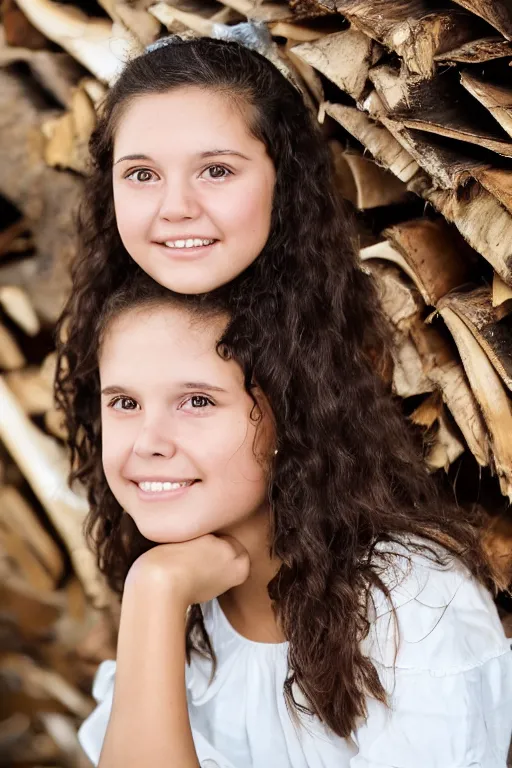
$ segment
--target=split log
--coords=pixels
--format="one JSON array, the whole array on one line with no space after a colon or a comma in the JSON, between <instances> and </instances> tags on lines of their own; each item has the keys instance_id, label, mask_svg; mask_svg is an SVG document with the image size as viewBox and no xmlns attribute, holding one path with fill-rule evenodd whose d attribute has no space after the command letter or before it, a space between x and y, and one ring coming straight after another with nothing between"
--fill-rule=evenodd
<instances>
[{"instance_id":1,"label":"split log","mask_svg":"<svg viewBox=\"0 0 512 768\"><path fill-rule=\"evenodd\" d=\"M28 296L24 290L18 286L4 286L0 288L0 305L4 311L12 320L18 324L27 335L34 336L40 331L40 323L36 313Z\"/></svg>"},{"instance_id":2,"label":"split log","mask_svg":"<svg viewBox=\"0 0 512 768\"><path fill-rule=\"evenodd\" d=\"M142 51L142 46L119 25L114 29L112 23L106 19L89 17L77 8L54 3L50 0L17 0L18 4L32 24L44 34L47 38L60 46L76 59L98 79L107 84L113 83L127 60L137 53Z\"/></svg>"},{"instance_id":3,"label":"split log","mask_svg":"<svg viewBox=\"0 0 512 768\"><path fill-rule=\"evenodd\" d=\"M507 387L512 391L512 324L507 316L500 318L497 310L493 308L491 288L481 286L472 290L460 291L454 291L443 297L437 305L440 311L445 308L449 308L466 326L480 345Z\"/></svg>"},{"instance_id":4,"label":"split log","mask_svg":"<svg viewBox=\"0 0 512 768\"><path fill-rule=\"evenodd\" d=\"M32 367L27 367L20 370L11 372L5 375L5 380L10 389L25 412L30 415L36 415L43 414L50 410L54 406L52 387L49 383L44 380L38 368Z\"/></svg>"},{"instance_id":5,"label":"split log","mask_svg":"<svg viewBox=\"0 0 512 768\"><path fill-rule=\"evenodd\" d=\"M393 381L394 390L408 396L436 390L440 392L444 402L455 420L471 452L482 467L490 463L490 448L488 435L479 408L462 367L447 343L434 328L424 325L422 304L418 296L393 267L383 267L379 262L378 252L371 246L360 251L361 257L370 268L380 287L383 309L391 323L396 326Z\"/></svg>"},{"instance_id":6,"label":"split log","mask_svg":"<svg viewBox=\"0 0 512 768\"><path fill-rule=\"evenodd\" d=\"M0 323L0 368L9 371L16 370L25 366L26 362L25 358L14 337L8 329Z\"/></svg>"},{"instance_id":7,"label":"split log","mask_svg":"<svg viewBox=\"0 0 512 768\"><path fill-rule=\"evenodd\" d=\"M149 14L145 7L140 7L129 0L99 0L100 5L105 9L112 19L127 29L134 37L138 42L142 48L152 42L159 36L160 28L158 21ZM144 6L150 5L148 1Z\"/></svg>"},{"instance_id":8,"label":"split log","mask_svg":"<svg viewBox=\"0 0 512 768\"><path fill-rule=\"evenodd\" d=\"M410 332L422 361L424 373L440 392L443 400L462 434L469 449L480 466L488 466L491 460L490 440L478 405L462 366L449 344L437 330L421 321L417 321L410 326Z\"/></svg>"},{"instance_id":9,"label":"split log","mask_svg":"<svg viewBox=\"0 0 512 768\"><path fill-rule=\"evenodd\" d=\"M316 104L322 105L325 99L323 85L320 76L315 69L294 53L293 49L295 46L292 41L287 41L285 48L286 56L290 63L302 80L308 92L313 98ZM312 112L316 112L312 104ZM319 118L319 122L324 122Z\"/></svg>"},{"instance_id":10,"label":"split log","mask_svg":"<svg viewBox=\"0 0 512 768\"><path fill-rule=\"evenodd\" d=\"M97 607L108 605L109 599L102 580L98 574L92 552L87 548L83 537L82 528L87 508L87 502L67 487L68 468L65 454L55 441L44 435L29 421L4 381L0 377L0 395L3 404L2 417L0 424L0 437L16 462L20 467L65 543L69 552L77 574L80 578L86 592Z\"/></svg>"},{"instance_id":11,"label":"split log","mask_svg":"<svg viewBox=\"0 0 512 768\"><path fill-rule=\"evenodd\" d=\"M512 137L512 90L495 83L491 83L464 70L461 74L461 84L484 106L507 133Z\"/></svg>"},{"instance_id":12,"label":"split log","mask_svg":"<svg viewBox=\"0 0 512 768\"><path fill-rule=\"evenodd\" d=\"M448 417L439 395L435 393L430 396L411 414L410 419L416 425L426 429L425 441L426 445L425 463L432 472L442 469L447 471L450 465L463 453L465 448Z\"/></svg>"},{"instance_id":13,"label":"split log","mask_svg":"<svg viewBox=\"0 0 512 768\"><path fill-rule=\"evenodd\" d=\"M13 246L17 239L25 233L28 228L28 219L21 217L0 232L0 258L5 255L13 252Z\"/></svg>"},{"instance_id":14,"label":"split log","mask_svg":"<svg viewBox=\"0 0 512 768\"><path fill-rule=\"evenodd\" d=\"M21 9L14 0L3 0L1 7L2 24L7 44L12 47L21 47L33 50L40 50L48 47L48 40L35 26L31 24Z\"/></svg>"},{"instance_id":15,"label":"split log","mask_svg":"<svg viewBox=\"0 0 512 768\"><path fill-rule=\"evenodd\" d=\"M54 322L59 314L69 290L69 264L75 250L75 216L83 184L76 175L61 173L47 166L44 157L44 144L40 126L46 119L55 115L53 111L39 111L27 95L22 84L13 74L0 70L0 131L2 138L0 145L0 194L12 201L23 214L34 237L37 255L18 264L0 267L0 284L19 285L25 289L37 314L45 321Z\"/></svg>"},{"instance_id":16,"label":"split log","mask_svg":"<svg viewBox=\"0 0 512 768\"><path fill-rule=\"evenodd\" d=\"M322 38L326 32L316 28L302 24L287 22L275 22L269 24L269 29L273 37L281 37L293 43L311 42Z\"/></svg>"},{"instance_id":17,"label":"split log","mask_svg":"<svg viewBox=\"0 0 512 768\"><path fill-rule=\"evenodd\" d=\"M200 36L213 36L213 28L215 23L212 19L213 13L210 9L205 9L200 12L194 12L186 11L165 2L159 2L149 7L149 13L170 31L177 33L183 28L190 30Z\"/></svg>"},{"instance_id":18,"label":"split log","mask_svg":"<svg viewBox=\"0 0 512 768\"><path fill-rule=\"evenodd\" d=\"M44 151L44 159L49 167L68 168L84 175L88 171L89 159L88 147L90 138L96 124L96 112L93 103L83 85L74 89L71 99L70 110L63 115L55 118L51 118L43 123L42 130L46 140Z\"/></svg>"},{"instance_id":19,"label":"split log","mask_svg":"<svg viewBox=\"0 0 512 768\"><path fill-rule=\"evenodd\" d=\"M296 19L300 19L301 14L294 14L289 5L284 2L263 0L260 2L253 0L223 0L223 4L250 20L271 23L279 21L287 21L291 22Z\"/></svg>"},{"instance_id":20,"label":"split log","mask_svg":"<svg viewBox=\"0 0 512 768\"><path fill-rule=\"evenodd\" d=\"M472 175L481 185L485 189L499 201L507 210L512 215L512 171L495 168L477 169L472 171Z\"/></svg>"},{"instance_id":21,"label":"split log","mask_svg":"<svg viewBox=\"0 0 512 768\"><path fill-rule=\"evenodd\" d=\"M381 258L394 262L412 279L426 304L435 306L440 298L450 291L467 281L469 262L471 255L464 241L442 220L433 221L425 219L404 222L387 229L382 233L388 240L366 248L360 253L362 259Z\"/></svg>"},{"instance_id":22,"label":"split log","mask_svg":"<svg viewBox=\"0 0 512 768\"><path fill-rule=\"evenodd\" d=\"M489 518L488 522L483 531L482 542L491 559L493 565L501 580L503 589L508 589L512 583L512 520L507 516L501 515Z\"/></svg>"},{"instance_id":23,"label":"split log","mask_svg":"<svg viewBox=\"0 0 512 768\"><path fill-rule=\"evenodd\" d=\"M509 0L492 0L490 3L489 0L453 0L457 3L483 19L500 32L510 41L512 38L512 9Z\"/></svg>"},{"instance_id":24,"label":"split log","mask_svg":"<svg viewBox=\"0 0 512 768\"><path fill-rule=\"evenodd\" d=\"M29 584L26 579L15 573L6 564L4 559L0 559L0 599L3 614L8 615L24 636L35 641L39 641L53 631L56 623L63 614L65 607L64 596L59 592L51 592L38 589Z\"/></svg>"},{"instance_id":25,"label":"split log","mask_svg":"<svg viewBox=\"0 0 512 768\"><path fill-rule=\"evenodd\" d=\"M507 302L512 302L512 287L503 282L495 272L493 276L492 295L492 307L499 307Z\"/></svg>"},{"instance_id":26,"label":"split log","mask_svg":"<svg viewBox=\"0 0 512 768\"><path fill-rule=\"evenodd\" d=\"M0 26L0 66L22 63L26 64L34 78L35 85L39 84L63 106L69 105L73 88L83 76L85 71L69 54L61 52L53 52L45 50L32 50L28 48L11 48L6 45L3 35L3 31Z\"/></svg>"},{"instance_id":27,"label":"split log","mask_svg":"<svg viewBox=\"0 0 512 768\"><path fill-rule=\"evenodd\" d=\"M320 72L356 100L360 99L365 89L369 69L376 64L382 55L382 48L356 29L351 28L346 30L325 36L313 42L305 42L292 48L293 53Z\"/></svg>"},{"instance_id":28,"label":"split log","mask_svg":"<svg viewBox=\"0 0 512 768\"><path fill-rule=\"evenodd\" d=\"M471 102L464 98L465 92L446 73L443 79L436 78L429 80L406 79L403 75L396 77L396 86L400 88L401 96L400 101L396 101L394 109L388 113L387 118L394 121L407 128L414 129L481 146L506 157L512 157L512 140L490 117L489 113L478 105Z\"/></svg>"},{"instance_id":29,"label":"split log","mask_svg":"<svg viewBox=\"0 0 512 768\"><path fill-rule=\"evenodd\" d=\"M64 562L60 551L54 541L41 524L34 512L17 489L11 486L0 487L0 524L20 539L26 541L27 546L41 565L46 575L32 586L43 590L54 588L63 575L64 571ZM48 581L47 586L42 582Z\"/></svg>"},{"instance_id":30,"label":"split log","mask_svg":"<svg viewBox=\"0 0 512 768\"><path fill-rule=\"evenodd\" d=\"M426 134L421 131L409 129L398 118L400 106L407 103L409 96L409 85L397 71L388 65L381 65L370 70L369 77L375 87L379 98L373 93L365 100L364 106L375 119L385 126L395 139L428 174L437 186L443 189L455 189L465 182L471 174L490 168L490 163L470 154L467 147L434 134Z\"/></svg>"},{"instance_id":31,"label":"split log","mask_svg":"<svg viewBox=\"0 0 512 768\"><path fill-rule=\"evenodd\" d=\"M52 699L61 704L64 709L83 719L91 712L93 705L87 697L71 685L57 673L51 670L44 669L29 658L16 655L12 655L2 658L1 669L5 675L7 671L17 676L22 685L32 698L47 698Z\"/></svg>"},{"instance_id":32,"label":"split log","mask_svg":"<svg viewBox=\"0 0 512 768\"><path fill-rule=\"evenodd\" d=\"M361 154L354 151L343 151L338 141L330 141L334 161L337 184L343 198L349 201L359 210L366 210L402 202L408 194L406 185L393 174Z\"/></svg>"},{"instance_id":33,"label":"split log","mask_svg":"<svg viewBox=\"0 0 512 768\"><path fill-rule=\"evenodd\" d=\"M362 144L372 154L376 161L388 168L402 181L407 183L417 174L419 169L417 164L413 159L400 145L386 129L357 109L338 104L325 103L325 112L340 124Z\"/></svg>"},{"instance_id":34,"label":"split log","mask_svg":"<svg viewBox=\"0 0 512 768\"><path fill-rule=\"evenodd\" d=\"M407 22L413 24L431 11L428 0L388 0L385 14L380 0L334 0L335 10L347 18L370 37L383 43L398 25Z\"/></svg>"},{"instance_id":35,"label":"split log","mask_svg":"<svg viewBox=\"0 0 512 768\"><path fill-rule=\"evenodd\" d=\"M426 376L421 358L414 342L410 335L410 328L423 310L422 302L417 292L405 283L398 269L394 266L372 261L368 265L376 279L380 294L382 308L393 328L393 345L391 351L393 362L392 384L395 394L403 398L410 397L431 392L434 388L431 381Z\"/></svg>"},{"instance_id":36,"label":"split log","mask_svg":"<svg viewBox=\"0 0 512 768\"><path fill-rule=\"evenodd\" d=\"M416 74L423 78L431 78L434 72L436 57L451 49L474 39L475 35L474 17L454 9L449 9L430 14L411 22L409 19L398 24L386 38L383 43L396 52L401 58L405 67L409 73Z\"/></svg>"},{"instance_id":37,"label":"split log","mask_svg":"<svg viewBox=\"0 0 512 768\"><path fill-rule=\"evenodd\" d=\"M471 41L459 47L441 54L435 54L434 59L440 63L455 63L472 64L483 63L497 59L512 56L512 43L497 36L493 36Z\"/></svg>"},{"instance_id":38,"label":"split log","mask_svg":"<svg viewBox=\"0 0 512 768\"><path fill-rule=\"evenodd\" d=\"M480 345L464 323L450 307L440 307L440 312L457 345L469 382L481 409L491 440L493 460L503 494L512 501L512 404L497 373Z\"/></svg>"},{"instance_id":39,"label":"split log","mask_svg":"<svg viewBox=\"0 0 512 768\"><path fill-rule=\"evenodd\" d=\"M423 0L387 0L385 14L380 0L365 1L355 0L335 0L336 10L348 18L354 26L386 47L395 51L402 59L407 70L426 78L432 75L435 56L478 37L478 25L470 15L455 8L444 9L432 14L431 5Z\"/></svg>"},{"instance_id":40,"label":"split log","mask_svg":"<svg viewBox=\"0 0 512 768\"><path fill-rule=\"evenodd\" d=\"M424 190L422 194L428 200L444 215L447 220L453 223L473 248L485 257L507 284L512 285L512 217L500 204L496 199L480 186L477 185L467 189L463 196L451 191L433 190Z\"/></svg>"}]
</instances>

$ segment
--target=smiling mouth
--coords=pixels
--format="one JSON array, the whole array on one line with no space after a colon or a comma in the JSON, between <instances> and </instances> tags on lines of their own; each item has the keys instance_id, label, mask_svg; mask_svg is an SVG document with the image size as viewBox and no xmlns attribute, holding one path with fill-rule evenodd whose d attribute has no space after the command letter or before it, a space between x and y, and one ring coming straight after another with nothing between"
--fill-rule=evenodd
<instances>
[{"instance_id":1,"label":"smiling mouth","mask_svg":"<svg viewBox=\"0 0 512 768\"><path fill-rule=\"evenodd\" d=\"M160 243L171 250L184 250L201 248L205 248L215 244L219 240L214 239L188 238L190 239L183 239L164 241L166 242Z\"/></svg>"},{"instance_id":2,"label":"smiling mouth","mask_svg":"<svg viewBox=\"0 0 512 768\"><path fill-rule=\"evenodd\" d=\"M195 483L199 481L195 480L187 480L185 481L172 482L170 481L144 481L136 483L136 484L140 490L146 493L160 493L178 490L184 488L190 487Z\"/></svg>"}]
</instances>

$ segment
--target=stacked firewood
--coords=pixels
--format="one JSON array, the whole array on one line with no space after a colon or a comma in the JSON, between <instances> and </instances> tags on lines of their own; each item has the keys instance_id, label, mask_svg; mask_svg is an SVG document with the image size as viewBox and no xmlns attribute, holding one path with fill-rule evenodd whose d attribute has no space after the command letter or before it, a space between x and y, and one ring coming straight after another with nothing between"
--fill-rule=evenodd
<instances>
[{"instance_id":1,"label":"stacked firewood","mask_svg":"<svg viewBox=\"0 0 512 768\"><path fill-rule=\"evenodd\" d=\"M248 19L259 23L265 53L298 83L332 150L340 193L353 208L358 228L361 266L376 277L395 342L390 383L413 427L423 439L426 465L456 495L462 510L477 503L489 518L482 534L506 583L512 584L512 276L512 14L510 0L292 0L288 3L270 0L67 0L1 0L0 64L0 766L86 766L76 740L76 727L91 708L90 683L99 660L113 655L118 606L99 577L81 532L87 504L77 491L67 489L63 423L51 400L54 359L52 330L69 288L68 268L74 252L75 215L87 169L87 145L103 97L125 61L164 34L225 36L227 27ZM512 635L512 606L505 594L498 599L504 622Z\"/></svg>"}]
</instances>

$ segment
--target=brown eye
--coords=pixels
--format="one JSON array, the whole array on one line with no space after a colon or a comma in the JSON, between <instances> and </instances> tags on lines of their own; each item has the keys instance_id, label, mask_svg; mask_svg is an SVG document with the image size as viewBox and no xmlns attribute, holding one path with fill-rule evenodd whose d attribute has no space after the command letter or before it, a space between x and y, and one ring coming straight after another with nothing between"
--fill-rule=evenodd
<instances>
[{"instance_id":1,"label":"brown eye","mask_svg":"<svg viewBox=\"0 0 512 768\"><path fill-rule=\"evenodd\" d=\"M193 408L202 408L212 403L204 396L196 396L191 397L190 402Z\"/></svg>"},{"instance_id":2,"label":"brown eye","mask_svg":"<svg viewBox=\"0 0 512 768\"><path fill-rule=\"evenodd\" d=\"M124 397L118 397L112 402L111 407L115 410L120 411L133 410L137 410L138 404L132 398Z\"/></svg>"},{"instance_id":3,"label":"brown eye","mask_svg":"<svg viewBox=\"0 0 512 768\"><path fill-rule=\"evenodd\" d=\"M125 178L131 179L139 183L145 183L151 181L154 175L150 170L146 169L139 169L132 172Z\"/></svg>"},{"instance_id":4,"label":"brown eye","mask_svg":"<svg viewBox=\"0 0 512 768\"><path fill-rule=\"evenodd\" d=\"M218 165L210 166L208 170L211 178L217 179L226 177L230 172L225 167Z\"/></svg>"}]
</instances>

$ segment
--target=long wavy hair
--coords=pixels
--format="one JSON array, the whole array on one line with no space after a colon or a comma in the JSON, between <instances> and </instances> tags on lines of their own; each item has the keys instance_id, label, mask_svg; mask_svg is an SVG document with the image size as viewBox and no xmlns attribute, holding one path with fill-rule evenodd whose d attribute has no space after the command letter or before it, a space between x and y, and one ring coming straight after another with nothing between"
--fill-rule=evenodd
<instances>
[{"instance_id":1,"label":"long wavy hair","mask_svg":"<svg viewBox=\"0 0 512 768\"><path fill-rule=\"evenodd\" d=\"M80 216L80 247L72 272L73 287L60 322L56 396L66 416L72 460L72 477L86 484L91 508L87 528L97 552L99 566L119 593L130 565L151 543L143 539L112 496L102 472L96 335L103 306L114 293L144 276L124 248L116 226L111 177L114 134L126 107L138 96L190 85L219 90L251 105L250 130L264 143L276 169L271 232L262 253L244 273L216 293L231 318L221 343L243 368L247 388L257 380L273 410L279 451L271 470L271 549L283 564L268 588L277 617L289 642L289 676L284 690L290 705L295 704L292 689L295 683L308 701L308 708L341 737L347 737L366 711L365 696L387 700L375 667L360 649L369 627L366 599L371 588L388 592L375 565L374 549L378 542L420 537L433 558L437 544L462 561L476 578L491 588L495 584L492 569L481 546L475 520L442 498L423 461L398 407L375 370L387 337L375 285L357 262L351 226L336 194L329 150L297 90L268 60L236 44L202 38L164 46L131 61L109 93L91 144L92 168ZM187 633L189 649L212 653L198 605L192 608Z\"/></svg>"}]
</instances>

